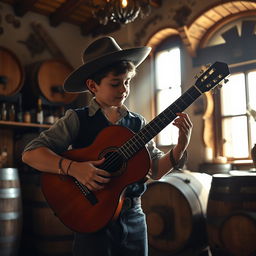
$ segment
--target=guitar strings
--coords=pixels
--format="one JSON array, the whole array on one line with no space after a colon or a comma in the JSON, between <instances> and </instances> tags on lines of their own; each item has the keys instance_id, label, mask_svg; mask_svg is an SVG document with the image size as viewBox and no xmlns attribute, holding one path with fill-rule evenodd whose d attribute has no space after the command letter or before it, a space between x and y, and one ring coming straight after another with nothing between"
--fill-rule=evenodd
<instances>
[{"instance_id":1,"label":"guitar strings","mask_svg":"<svg viewBox=\"0 0 256 256\"><path fill-rule=\"evenodd\" d=\"M116 151L111 152L111 156L105 159L107 160L102 164L103 168L107 169L112 167L113 168L120 163L120 158L123 160L122 154L124 156L125 160L127 160L135 153L137 153L133 151L133 147L137 146L141 147L140 144L138 145L140 139L142 143L146 143L138 136L142 133L143 137L144 138L148 136L143 132L147 132L152 138L152 134L148 131L144 127L140 132L136 134L130 139L122 146ZM180 107L177 102L180 101L187 104L185 106L186 108L189 104L180 97L170 106L161 113L160 114L164 115L167 119L168 123L163 122L160 120L164 125L164 126L168 125L170 116L166 115L168 111L175 119L176 115L170 108L170 107L175 106L177 110L177 111L174 112L179 112L183 110ZM199 97L197 90L196 91L193 85L189 90L182 95L185 98L187 94L191 100L192 98L192 100L191 104L197 97ZM155 134L162 130L162 127L160 127L154 122L152 122L156 119L154 119L146 126L152 129ZM189 92L192 91L192 93ZM156 127L153 126L155 125Z\"/></svg>"}]
</instances>

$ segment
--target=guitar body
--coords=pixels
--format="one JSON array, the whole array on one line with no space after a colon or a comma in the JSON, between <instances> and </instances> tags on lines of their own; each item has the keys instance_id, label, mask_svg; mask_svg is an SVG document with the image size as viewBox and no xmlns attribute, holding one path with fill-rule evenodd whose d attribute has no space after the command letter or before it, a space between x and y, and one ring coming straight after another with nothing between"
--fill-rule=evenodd
<instances>
[{"instance_id":1,"label":"guitar body","mask_svg":"<svg viewBox=\"0 0 256 256\"><path fill-rule=\"evenodd\" d=\"M150 167L150 158L147 149L144 147L131 158L123 164L121 170L116 170L119 175L113 175L109 183L106 184L103 190L93 192L97 202L93 204L85 196L76 184L74 177L47 173L42 173L41 185L44 196L58 218L69 228L77 232L86 232L84 233L96 232L104 227L119 214L123 201L123 193L128 185L141 180L147 175ZM126 128L121 126L109 126L101 131L93 143L88 147L66 151L63 155L66 158L79 162L97 160L104 156L108 152L117 149L134 136L133 132Z\"/></svg>"}]
</instances>

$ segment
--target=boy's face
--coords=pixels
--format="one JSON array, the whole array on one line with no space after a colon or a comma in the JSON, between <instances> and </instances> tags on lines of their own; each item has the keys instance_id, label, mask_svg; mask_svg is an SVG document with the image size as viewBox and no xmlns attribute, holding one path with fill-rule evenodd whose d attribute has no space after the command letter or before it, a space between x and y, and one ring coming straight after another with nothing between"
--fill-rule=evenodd
<instances>
[{"instance_id":1,"label":"boy's face","mask_svg":"<svg viewBox=\"0 0 256 256\"><path fill-rule=\"evenodd\" d=\"M103 78L99 84L94 83L93 87L90 87L91 91L93 92L98 103L103 107L110 107L115 106L117 107L122 105L128 96L130 91L130 82L133 76L133 72L128 72L124 74L117 75L117 76L110 72L107 76Z\"/></svg>"}]
</instances>

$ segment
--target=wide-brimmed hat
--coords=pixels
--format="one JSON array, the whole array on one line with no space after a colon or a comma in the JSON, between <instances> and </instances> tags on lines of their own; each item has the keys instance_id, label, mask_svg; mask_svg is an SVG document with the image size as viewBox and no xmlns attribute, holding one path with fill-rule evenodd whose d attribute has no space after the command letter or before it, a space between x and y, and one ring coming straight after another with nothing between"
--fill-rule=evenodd
<instances>
[{"instance_id":1,"label":"wide-brimmed hat","mask_svg":"<svg viewBox=\"0 0 256 256\"><path fill-rule=\"evenodd\" d=\"M146 46L142 47L132 48L126 49L122 49L112 37L103 37L91 43L84 51L82 58L84 64L79 67L70 74L64 82L64 90L67 92L83 92L87 90L85 81L94 73L107 66L115 62L123 60L129 61L133 62L136 67L140 65L143 62L150 52L151 48Z\"/></svg>"}]
</instances>

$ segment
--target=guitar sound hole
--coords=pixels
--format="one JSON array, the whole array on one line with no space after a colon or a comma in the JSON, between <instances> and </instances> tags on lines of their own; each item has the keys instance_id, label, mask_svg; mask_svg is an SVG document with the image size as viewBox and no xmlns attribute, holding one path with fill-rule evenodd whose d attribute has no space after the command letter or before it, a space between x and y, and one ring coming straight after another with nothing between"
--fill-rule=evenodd
<instances>
[{"instance_id":1,"label":"guitar sound hole","mask_svg":"<svg viewBox=\"0 0 256 256\"><path fill-rule=\"evenodd\" d=\"M124 169L125 165L125 163L122 157L118 152L114 151L109 151L111 152L107 152L104 154L100 156L105 158L105 160L103 164L99 166L100 168L105 170L112 174L113 176L117 176L121 174Z\"/></svg>"}]
</instances>

